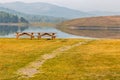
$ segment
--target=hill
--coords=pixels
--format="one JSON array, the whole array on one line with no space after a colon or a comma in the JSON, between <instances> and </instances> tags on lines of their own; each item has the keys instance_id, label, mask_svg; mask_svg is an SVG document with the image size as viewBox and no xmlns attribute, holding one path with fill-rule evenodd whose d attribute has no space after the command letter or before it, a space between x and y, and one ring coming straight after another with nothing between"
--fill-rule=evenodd
<instances>
[{"instance_id":1,"label":"hill","mask_svg":"<svg viewBox=\"0 0 120 80\"><path fill-rule=\"evenodd\" d=\"M67 21L62 23L61 25L68 26L72 26L76 27L83 26L89 26L87 27L92 26L92 27L97 26L106 27L110 26L115 27L120 26L120 16L102 16L100 17L95 17L83 18L75 19Z\"/></svg>"},{"instance_id":2,"label":"hill","mask_svg":"<svg viewBox=\"0 0 120 80\"><path fill-rule=\"evenodd\" d=\"M81 18L72 20L66 21L60 24L58 28L59 29L65 32L76 35L89 37L96 38L120 38L120 16L100 16L102 17L97 17Z\"/></svg>"},{"instance_id":3,"label":"hill","mask_svg":"<svg viewBox=\"0 0 120 80\"><path fill-rule=\"evenodd\" d=\"M1 7L3 7L11 9L24 13L34 15L44 15L49 16L60 17L71 18L84 17L89 15L91 15L85 12L80 11L67 8L58 6L56 5L45 3L40 3L42 2L36 3L30 3L16 2L11 2L13 3L8 3L0 4Z\"/></svg>"},{"instance_id":4,"label":"hill","mask_svg":"<svg viewBox=\"0 0 120 80\"><path fill-rule=\"evenodd\" d=\"M17 11L13 10L8 8L0 7L0 11L2 11L12 14L20 16L18 17L23 17L30 22L44 22L57 23L67 20L65 18L59 17L48 16L42 15L33 15L27 14Z\"/></svg>"}]
</instances>

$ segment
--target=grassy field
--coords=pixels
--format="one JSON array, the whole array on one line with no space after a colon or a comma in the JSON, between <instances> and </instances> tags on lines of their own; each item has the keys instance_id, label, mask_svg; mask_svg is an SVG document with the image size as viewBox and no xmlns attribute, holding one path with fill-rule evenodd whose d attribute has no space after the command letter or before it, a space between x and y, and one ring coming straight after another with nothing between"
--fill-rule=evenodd
<instances>
[{"instance_id":1,"label":"grassy field","mask_svg":"<svg viewBox=\"0 0 120 80\"><path fill-rule=\"evenodd\" d=\"M58 56L55 57L55 58L47 60L39 69L41 73L36 74L35 76L31 78L27 78L19 79L20 80L119 80L120 78L120 40L94 40L92 41L82 45L75 47L71 48L70 50L64 51ZM79 42L83 42L87 40L79 39L68 39L48 40L31 40L23 39L19 40L11 39L0 39L0 80L18 80L16 75L15 72L22 67L33 61L42 55L50 53L56 49L61 47L64 46L73 45ZM42 73L41 71L42 69Z\"/></svg>"},{"instance_id":2,"label":"grassy field","mask_svg":"<svg viewBox=\"0 0 120 80\"><path fill-rule=\"evenodd\" d=\"M12 78L16 75L14 74L19 68L23 67L29 63L33 61L39 57L44 54L47 54L56 49L63 46L67 45L71 45L76 43L82 40L77 40L73 39L69 40L65 39L53 40L35 40L23 39L19 40L13 39L0 39L0 80L3 79L7 79Z\"/></svg>"}]
</instances>

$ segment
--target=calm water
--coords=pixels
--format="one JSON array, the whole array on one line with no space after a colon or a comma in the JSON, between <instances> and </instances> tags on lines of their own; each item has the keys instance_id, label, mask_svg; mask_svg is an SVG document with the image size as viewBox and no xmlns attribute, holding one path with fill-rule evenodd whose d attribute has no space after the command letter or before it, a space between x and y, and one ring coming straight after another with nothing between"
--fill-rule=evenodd
<instances>
[{"instance_id":1,"label":"calm water","mask_svg":"<svg viewBox=\"0 0 120 80\"><path fill-rule=\"evenodd\" d=\"M53 27L30 27L26 26L26 27L10 26L0 26L0 37L3 38L15 38L16 32L36 32L34 33L41 32L53 32L57 33L57 38L120 38L120 27L111 27L107 29L96 27L90 27L92 28L88 27L78 27L77 29L75 28L66 29L65 31L65 28L63 33L61 29L61 31ZM29 36L25 36L23 37L27 37ZM35 34L36 36L38 35L36 34Z\"/></svg>"},{"instance_id":2,"label":"calm water","mask_svg":"<svg viewBox=\"0 0 120 80\"><path fill-rule=\"evenodd\" d=\"M73 27L74 26L70 27L70 26L66 28L62 27L65 29L60 28L62 31L76 35L83 36L85 36L93 38L115 38L120 39L120 27L99 27L95 26L91 27L83 27L85 26L81 27L83 26Z\"/></svg>"},{"instance_id":3,"label":"calm water","mask_svg":"<svg viewBox=\"0 0 120 80\"><path fill-rule=\"evenodd\" d=\"M25 27L11 26L0 26L0 37L3 38L13 38L17 36L15 36L16 34L14 33L19 32L37 32L35 33L40 32L53 32L57 33L57 37L60 38L82 38L84 37L72 35L61 31L55 28L51 27Z\"/></svg>"}]
</instances>

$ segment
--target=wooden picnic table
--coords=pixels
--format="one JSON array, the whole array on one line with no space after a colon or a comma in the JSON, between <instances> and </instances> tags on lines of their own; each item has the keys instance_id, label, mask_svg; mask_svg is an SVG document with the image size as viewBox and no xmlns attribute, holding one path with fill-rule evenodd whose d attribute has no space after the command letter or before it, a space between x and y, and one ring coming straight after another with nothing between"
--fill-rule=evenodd
<instances>
[{"instance_id":1,"label":"wooden picnic table","mask_svg":"<svg viewBox=\"0 0 120 80\"><path fill-rule=\"evenodd\" d=\"M36 33L32 32L16 32L16 39L20 39L19 38L24 35L30 36L30 38L31 40L35 38L35 35L34 34ZM37 38L40 39L45 36L47 36L51 37L52 40L56 38L56 33L50 32L41 33L43 32L40 33L39 31L37 34Z\"/></svg>"}]
</instances>

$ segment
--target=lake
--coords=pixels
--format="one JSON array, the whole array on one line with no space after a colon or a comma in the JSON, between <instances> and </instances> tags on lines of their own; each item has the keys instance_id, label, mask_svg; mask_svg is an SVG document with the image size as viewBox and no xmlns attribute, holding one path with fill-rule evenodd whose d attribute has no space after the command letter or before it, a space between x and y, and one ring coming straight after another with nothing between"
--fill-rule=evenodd
<instances>
[{"instance_id":1,"label":"lake","mask_svg":"<svg viewBox=\"0 0 120 80\"><path fill-rule=\"evenodd\" d=\"M41 32L53 32L57 33L57 38L120 38L120 27L109 27L108 29L104 28L96 27L74 27L76 28L72 27L71 29L71 27L64 29L66 28L62 29L64 28L60 29L56 29L55 27L42 27L44 26L40 27L28 26L24 27L14 26L0 26L0 38L15 38L16 32L36 32L34 33ZM25 36L23 37L27 37L29 36Z\"/></svg>"},{"instance_id":2,"label":"lake","mask_svg":"<svg viewBox=\"0 0 120 80\"><path fill-rule=\"evenodd\" d=\"M0 26L0 38L15 38L16 36L15 37L17 31L18 32L36 32L34 33L41 32L53 32L57 33L57 38L84 38L82 36L78 36L66 33L59 30L53 27L37 27L29 26L31 27L25 26L27 27L12 26Z\"/></svg>"}]
</instances>

